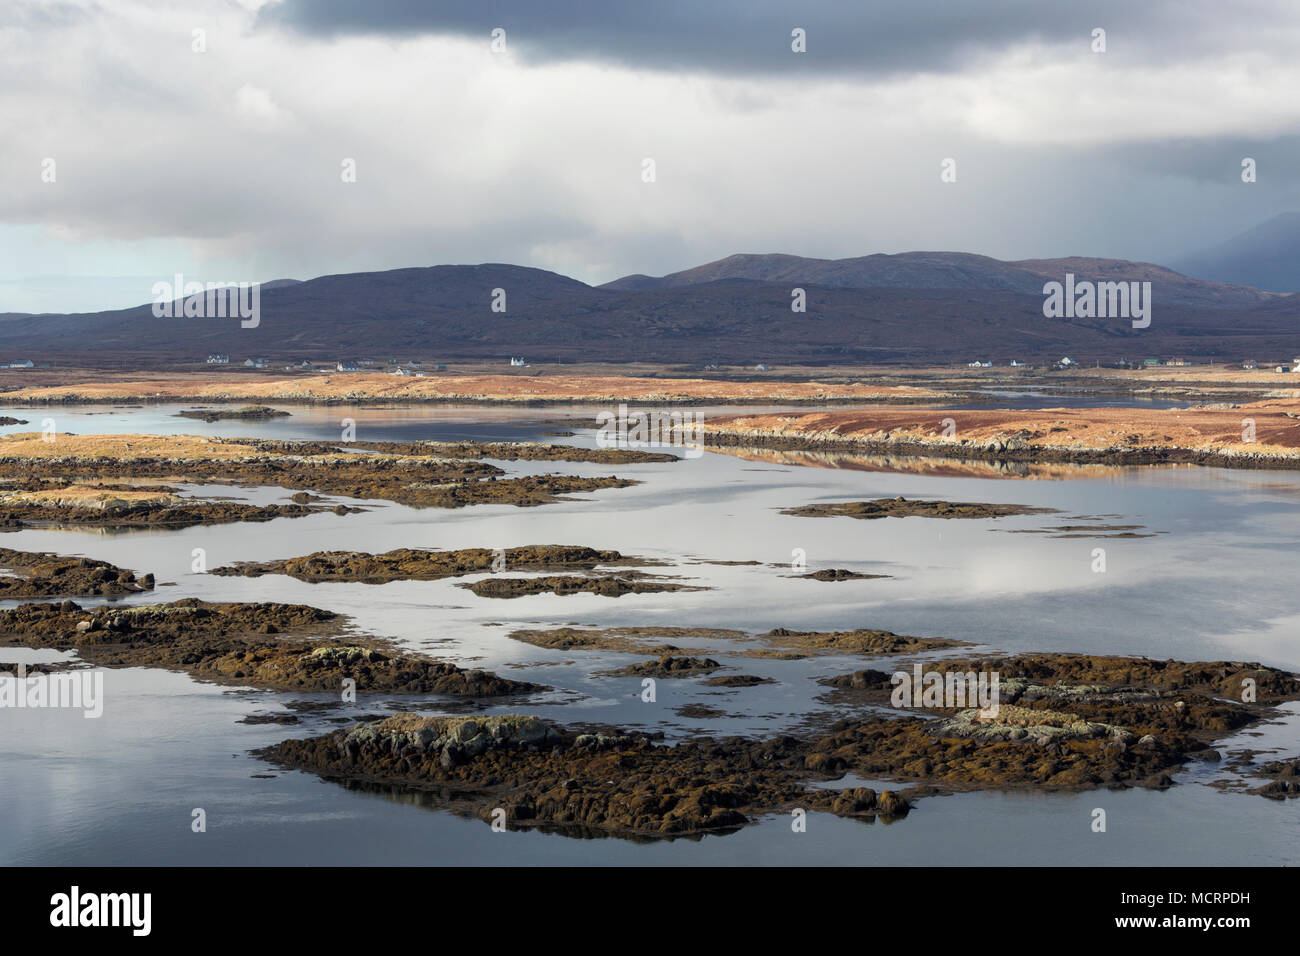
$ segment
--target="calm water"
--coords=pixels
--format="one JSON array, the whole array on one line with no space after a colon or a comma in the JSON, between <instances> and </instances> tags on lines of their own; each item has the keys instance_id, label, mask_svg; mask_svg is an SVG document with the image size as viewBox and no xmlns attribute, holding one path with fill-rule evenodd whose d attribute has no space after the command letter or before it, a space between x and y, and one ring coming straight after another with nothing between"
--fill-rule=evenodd
<instances>
[{"instance_id":1,"label":"calm water","mask_svg":"<svg viewBox=\"0 0 1300 956\"><path fill-rule=\"evenodd\" d=\"M1191 659L1242 658L1300 671L1300 612L1295 608L1300 474L1187 468L1098 470L1062 480L960 478L796 466L708 454L674 463L610 467L564 463L508 463L509 473L625 474L644 483L539 508L497 506L419 511L383 502L363 513L124 535L31 530L5 535L5 547L82 554L155 575L167 585L134 602L180 599L301 601L351 615L357 628L460 663L547 685L555 690L511 707L569 723L595 722L654 727L673 737L695 733L769 734L792 727L808 712L830 712L815 678L890 663L846 656L778 663L730 656L728 645L690 640L736 672L769 675L779 683L734 691L709 690L695 681L659 681L657 703L641 703L639 682L594 674L645 657L541 650L507 638L514 627L558 624L719 626L749 630L871 627L970 640L998 650L1069 650ZM215 688L179 674L133 669L105 672L107 704L99 721L60 711L0 711L0 798L7 811L0 844L2 863L764 863L1294 863L1300 856L1300 806L1211 790L1212 768L1193 767L1173 790L1063 795L977 794L925 799L901 822L871 825L815 814L800 834L780 815L731 835L648 844L527 832L505 833L398 799L349 791L306 774L276 771L247 754L251 748L336 727L310 714L294 727L240 724L239 719L313 697ZM506 547L534 543L584 544L672 562L659 570L712 590L667 594L482 599L446 581L312 585L277 576L246 580L191 573L192 549L204 548L209 566L339 549ZM591 427L594 409L296 409L292 418L261 424L197 422L173 417L177 407L101 408L0 411L32 422L4 432L32 430L51 416L60 432L158 432L338 439L342 418L355 418L358 439L531 439L572 415L577 427ZM973 521L808 519L777 513L799 503L900 495L1053 506L1062 514ZM1043 527L1081 516L1105 516L1104 523L1140 524L1157 535L1139 539L1062 539L1007 531ZM1300 749L1300 707L1286 719L1238 738L1239 747ZM793 578L788 564L800 548L810 569L840 567L891 575L889 579L824 583ZM353 713L373 713L421 702L365 697ZM674 712L688 702L725 710L724 718L688 719ZM220 488L219 493L277 502L287 490ZM0 650L0 660L53 660L59 654ZM1094 807L1107 809L1108 833L1089 830ZM189 831L194 807L207 811L208 833ZM700 560L760 560L761 566L721 567ZM1091 570L1098 547L1106 549L1106 573ZM592 444L587 432L555 440Z\"/></svg>"}]
</instances>

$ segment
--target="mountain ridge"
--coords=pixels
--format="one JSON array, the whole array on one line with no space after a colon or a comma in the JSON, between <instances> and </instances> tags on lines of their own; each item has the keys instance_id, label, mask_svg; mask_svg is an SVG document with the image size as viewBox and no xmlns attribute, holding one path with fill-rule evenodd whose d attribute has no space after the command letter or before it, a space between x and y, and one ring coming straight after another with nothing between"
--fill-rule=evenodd
<instances>
[{"instance_id":1,"label":"mountain ridge","mask_svg":"<svg viewBox=\"0 0 1300 956\"><path fill-rule=\"evenodd\" d=\"M843 260L812 260L790 255L732 257L688 271L692 280L622 289L620 280L596 287L549 270L499 263L411 267L264 284L256 328L242 328L237 318L154 317L152 304L96 313L0 315L0 359L82 364L131 360L162 366L201 362L211 353L293 362L395 357L444 361L501 360L522 354L535 360L712 364L919 364L986 359L1112 361L1170 354L1231 360L1293 356L1300 350L1300 298L1188 278L1154 264L1084 258L1027 260L1011 263L966 253L908 253ZM1063 279L1067 271L1081 279L1152 281L1153 321L1148 329L1135 329L1123 318L1044 318L1042 283ZM806 289L806 312L791 311L793 285ZM867 277L877 285L849 286Z\"/></svg>"}]
</instances>

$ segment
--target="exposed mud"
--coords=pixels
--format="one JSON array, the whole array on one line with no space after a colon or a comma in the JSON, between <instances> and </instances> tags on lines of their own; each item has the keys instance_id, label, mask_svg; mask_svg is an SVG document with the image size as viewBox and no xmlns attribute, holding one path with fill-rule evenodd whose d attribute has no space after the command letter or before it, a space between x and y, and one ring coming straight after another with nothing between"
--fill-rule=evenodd
<instances>
[{"instance_id":1,"label":"exposed mud","mask_svg":"<svg viewBox=\"0 0 1300 956\"><path fill-rule=\"evenodd\" d=\"M210 603L191 598L167 604L131 607L100 606L86 609L70 601L47 604L27 604L0 612L0 645L73 650L86 662L103 667L154 667L182 671L202 680L267 689L340 692L350 677L359 693L437 694L462 697L487 697L529 693L544 689L534 684L508 680L481 670L467 670L404 651L374 639L332 637L344 627L344 617L310 606L269 603Z\"/></svg>"},{"instance_id":2,"label":"exposed mud","mask_svg":"<svg viewBox=\"0 0 1300 956\"><path fill-rule=\"evenodd\" d=\"M0 548L0 600L52 597L97 596L118 596L152 590L155 585L154 574L145 574L137 578L134 572L119 568L107 562L80 557L73 557L41 552L28 552Z\"/></svg>"}]
</instances>

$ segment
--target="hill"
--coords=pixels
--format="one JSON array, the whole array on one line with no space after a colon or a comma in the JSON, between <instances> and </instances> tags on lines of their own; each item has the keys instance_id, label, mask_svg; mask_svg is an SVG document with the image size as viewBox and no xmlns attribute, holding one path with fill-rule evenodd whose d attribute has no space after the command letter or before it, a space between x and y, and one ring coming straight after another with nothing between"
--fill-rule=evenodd
<instances>
[{"instance_id":1,"label":"hill","mask_svg":"<svg viewBox=\"0 0 1300 956\"><path fill-rule=\"evenodd\" d=\"M1300 212L1282 213L1220 244L1178 260L1177 267L1187 274L1218 282L1247 284L1262 290L1277 292L1300 292Z\"/></svg>"},{"instance_id":2,"label":"hill","mask_svg":"<svg viewBox=\"0 0 1300 956\"><path fill-rule=\"evenodd\" d=\"M262 288L259 326L242 329L237 318L155 318L151 305L102 313L0 316L0 360L109 366L170 367L203 361L209 353L225 353L236 363L254 355L279 363L349 359L501 360L517 354L535 361L663 362L692 364L838 364L967 362L975 359L1049 361L1067 354L1082 362L1178 355L1194 358L1293 357L1300 349L1300 299L1188 278L1154 265L1095 259L1029 260L1013 263L946 252L832 261L786 256L731 257L690 272L697 283L678 278L593 287L550 271L500 264L417 268L326 276L301 282L270 282ZM1042 282L1069 272L1085 277L1151 280L1154 314L1149 329L1134 329L1127 319L1048 319L1043 316ZM807 293L807 313L792 313L790 291L797 275ZM492 310L495 288L505 290L505 312ZM722 276L737 269L755 276Z\"/></svg>"}]
</instances>

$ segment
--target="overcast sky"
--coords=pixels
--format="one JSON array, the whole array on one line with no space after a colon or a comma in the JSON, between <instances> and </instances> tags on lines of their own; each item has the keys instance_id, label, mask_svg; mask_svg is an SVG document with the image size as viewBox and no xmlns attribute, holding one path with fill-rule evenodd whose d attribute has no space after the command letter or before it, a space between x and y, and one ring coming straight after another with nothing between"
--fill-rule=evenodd
<instances>
[{"instance_id":1,"label":"overcast sky","mask_svg":"<svg viewBox=\"0 0 1300 956\"><path fill-rule=\"evenodd\" d=\"M1220 241L1300 202L1300 5L1291 0L1052 0L860 2L739 0L560 0L403 0L149 0L3 0L0 20L0 312L112 308L150 300L151 283L177 272L202 281L252 281L445 263L508 262L550 269L596 284L634 271L658 275L744 251L839 257L913 250L959 250L1007 258L1091 255L1160 261ZM1241 182L1242 157L1258 161L1258 182ZM806 53L791 51L793 29L806 30ZM956 182L941 182L941 162L956 160ZM1106 53L1093 52L1095 28L1105 29ZM505 30L505 51L491 49L496 28ZM642 181L645 159L655 162L655 182ZM347 159L355 160L356 182L342 181ZM113 283L86 284L84 276L118 276Z\"/></svg>"}]
</instances>

